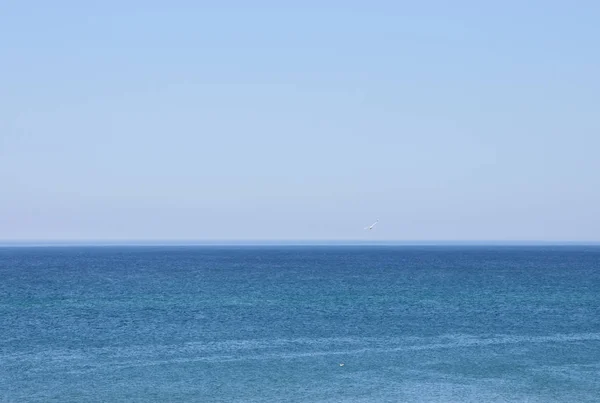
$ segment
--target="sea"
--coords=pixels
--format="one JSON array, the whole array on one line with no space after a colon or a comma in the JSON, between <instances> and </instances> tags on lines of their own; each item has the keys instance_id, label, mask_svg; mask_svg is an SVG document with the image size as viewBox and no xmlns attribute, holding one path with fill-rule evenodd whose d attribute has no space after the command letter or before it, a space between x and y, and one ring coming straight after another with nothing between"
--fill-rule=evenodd
<instances>
[{"instance_id":1,"label":"sea","mask_svg":"<svg viewBox=\"0 0 600 403\"><path fill-rule=\"evenodd\" d=\"M168 245L119 246L0 247L0 402L600 402L600 246L380 245Z\"/></svg>"}]
</instances>

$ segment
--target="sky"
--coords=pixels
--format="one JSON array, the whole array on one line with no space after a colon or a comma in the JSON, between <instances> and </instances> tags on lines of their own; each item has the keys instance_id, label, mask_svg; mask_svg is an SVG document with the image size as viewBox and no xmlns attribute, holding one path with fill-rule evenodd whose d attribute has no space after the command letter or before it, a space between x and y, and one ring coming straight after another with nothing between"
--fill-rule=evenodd
<instances>
[{"instance_id":1,"label":"sky","mask_svg":"<svg viewBox=\"0 0 600 403\"><path fill-rule=\"evenodd\" d=\"M360 1L127 1L106 0L101 2L4 0L0 5L0 240L358 240L482 240L600 241L600 3L595 1ZM374 231L362 230L378 218L380 222Z\"/></svg>"}]
</instances>

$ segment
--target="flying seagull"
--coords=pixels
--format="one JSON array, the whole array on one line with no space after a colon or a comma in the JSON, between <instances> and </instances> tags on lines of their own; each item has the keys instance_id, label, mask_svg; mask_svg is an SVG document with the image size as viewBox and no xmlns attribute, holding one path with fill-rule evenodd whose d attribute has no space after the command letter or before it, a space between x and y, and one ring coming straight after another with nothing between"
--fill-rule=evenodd
<instances>
[{"instance_id":1,"label":"flying seagull","mask_svg":"<svg viewBox=\"0 0 600 403\"><path fill-rule=\"evenodd\" d=\"M374 227L379 221L379 219L377 219L373 224L368 227L363 228L366 230L372 230Z\"/></svg>"}]
</instances>

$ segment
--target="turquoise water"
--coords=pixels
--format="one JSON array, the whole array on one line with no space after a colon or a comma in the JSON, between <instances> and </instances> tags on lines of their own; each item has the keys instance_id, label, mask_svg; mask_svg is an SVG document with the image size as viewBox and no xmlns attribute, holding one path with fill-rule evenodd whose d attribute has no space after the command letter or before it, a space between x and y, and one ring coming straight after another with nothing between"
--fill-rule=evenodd
<instances>
[{"instance_id":1,"label":"turquoise water","mask_svg":"<svg viewBox=\"0 0 600 403\"><path fill-rule=\"evenodd\" d=\"M372 246L148 247L92 247L0 248L0 402L108 402L112 401L283 402L600 402L600 247L494 247Z\"/></svg>"}]
</instances>

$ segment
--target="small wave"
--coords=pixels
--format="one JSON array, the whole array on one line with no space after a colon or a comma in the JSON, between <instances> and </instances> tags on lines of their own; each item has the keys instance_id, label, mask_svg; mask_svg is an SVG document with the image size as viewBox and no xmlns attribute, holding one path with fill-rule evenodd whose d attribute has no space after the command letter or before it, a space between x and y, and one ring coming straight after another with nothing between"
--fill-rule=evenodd
<instances>
[{"instance_id":1,"label":"small wave","mask_svg":"<svg viewBox=\"0 0 600 403\"><path fill-rule=\"evenodd\" d=\"M365 354L385 354L427 350L480 347L498 345L521 344L566 343L592 341L600 341L600 333L582 333L580 334L559 334L543 336L524 336L502 335L486 338L463 334L447 335L429 338L407 337L358 338L354 337L312 339L308 338L247 340L229 340L217 342L191 342L181 345L146 345L84 349L60 349L30 353L17 353L0 355L0 360L6 363L13 361L43 363L38 369L59 367L92 370L104 368L122 368L146 366L167 365L198 362L215 363L235 362L255 360L289 360L328 356L349 356Z\"/></svg>"}]
</instances>

